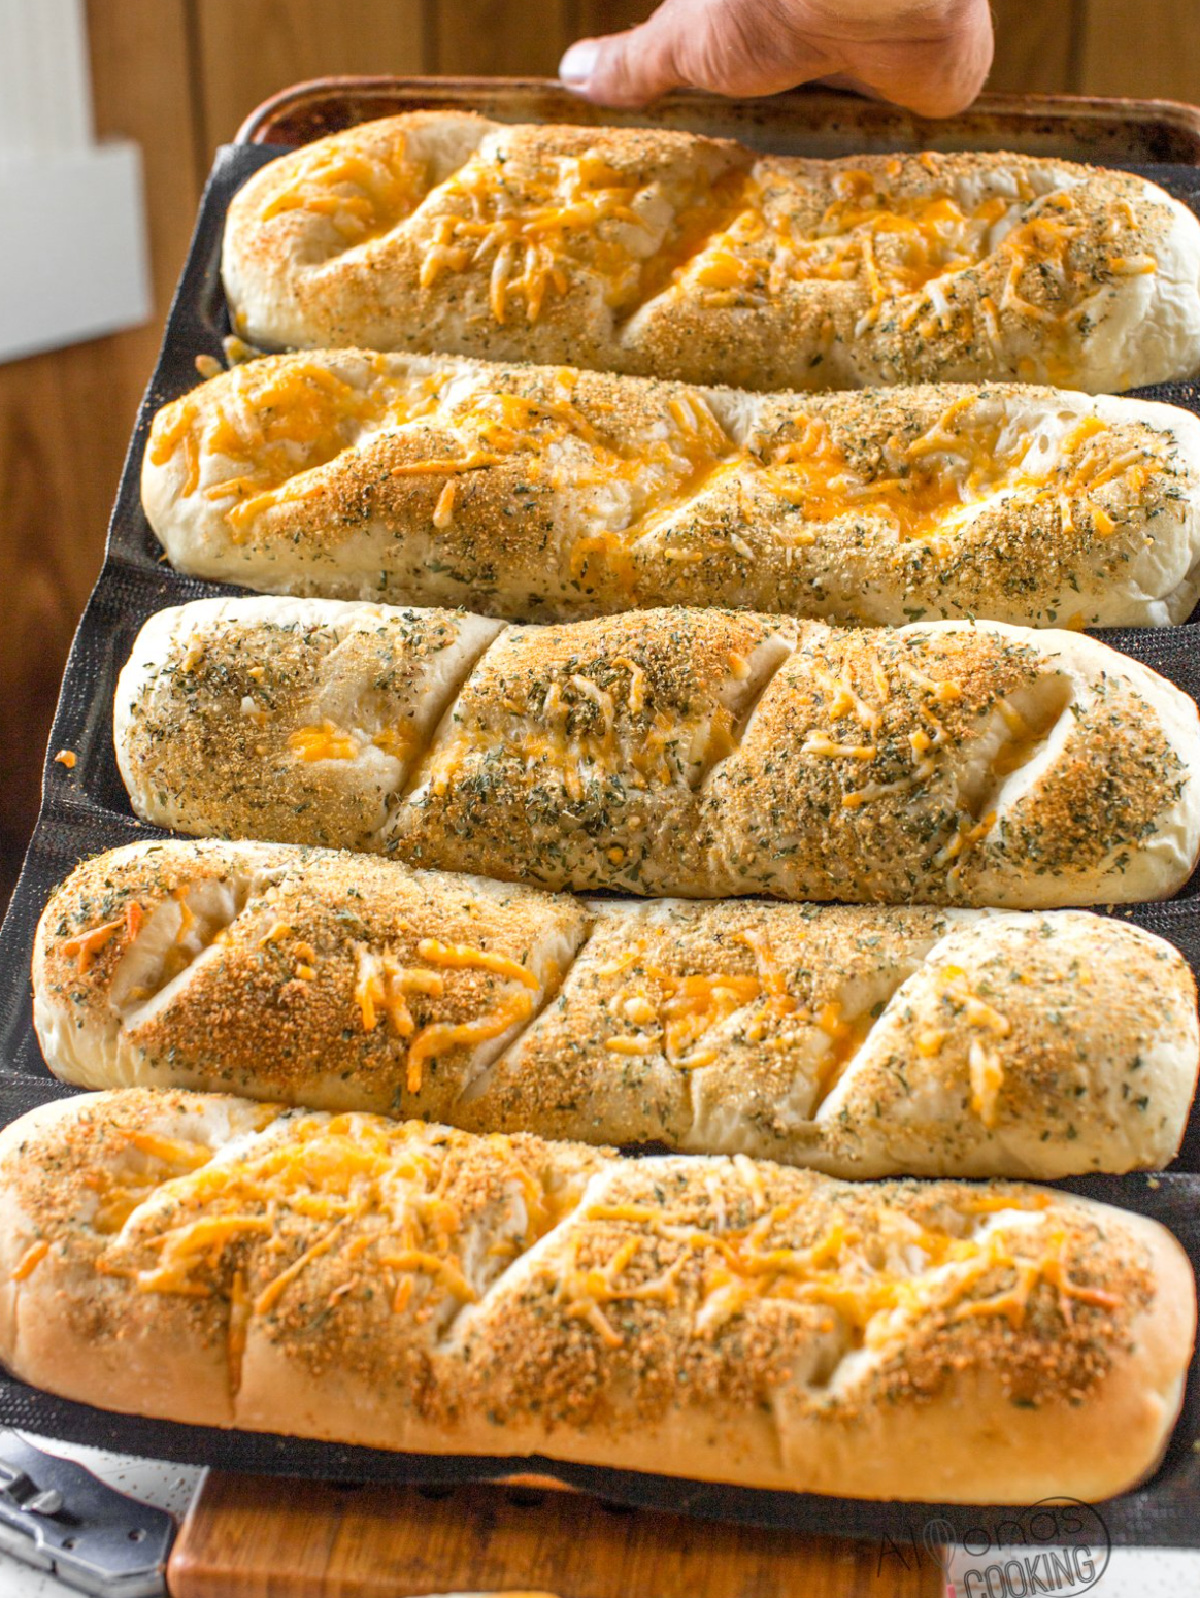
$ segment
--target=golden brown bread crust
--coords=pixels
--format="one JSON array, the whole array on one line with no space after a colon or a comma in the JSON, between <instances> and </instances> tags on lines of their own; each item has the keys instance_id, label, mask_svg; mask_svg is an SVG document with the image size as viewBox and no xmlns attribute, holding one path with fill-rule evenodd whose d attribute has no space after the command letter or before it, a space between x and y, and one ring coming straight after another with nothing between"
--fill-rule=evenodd
<instances>
[{"instance_id":1,"label":"golden brown bread crust","mask_svg":"<svg viewBox=\"0 0 1200 1598\"><path fill-rule=\"evenodd\" d=\"M120 768L140 816L187 833L262 837L391 853L412 863L555 888L711 897L764 893L789 899L986 904L1027 908L1159 898L1183 885L1200 851L1200 728L1193 702L1146 668L1081 634L942 622L866 633L740 611L653 610L552 627L501 627L460 615L314 600L203 601L160 614L144 627L118 687L114 727ZM371 826L348 809L366 785L372 797ZM432 738L413 727L414 706L438 725Z\"/></svg>"},{"instance_id":2,"label":"golden brown bread crust","mask_svg":"<svg viewBox=\"0 0 1200 1598\"><path fill-rule=\"evenodd\" d=\"M1056 1177L1078 1172L1164 1166L1174 1155L1187 1118L1200 1056L1194 981L1173 947L1133 927L1082 912L1030 915L901 908L575 901L360 857L265 844L175 842L132 845L83 863L51 898L38 928L33 969L35 1021L47 1062L63 1079L93 1088L144 1086L219 1089L333 1110L365 1110L437 1120L478 1132L517 1131L603 1143L662 1143L677 1150L768 1157L849 1177L899 1175Z\"/></svg>"},{"instance_id":3,"label":"golden brown bread crust","mask_svg":"<svg viewBox=\"0 0 1200 1598\"><path fill-rule=\"evenodd\" d=\"M667 604L722 604L873 625L968 615L1030 625L1144 626L1183 621L1195 605L1200 544L1200 421L1178 408L1011 384L969 389L949 385L816 396L750 394L563 368L498 367L472 361L337 350L248 361L159 410L143 462L142 495L149 518L177 569L267 592L436 605L459 604L512 621L550 621Z\"/></svg>"},{"instance_id":4,"label":"golden brown bread crust","mask_svg":"<svg viewBox=\"0 0 1200 1598\"><path fill-rule=\"evenodd\" d=\"M538 361L761 388L842 388L920 381L1029 380L1109 392L1187 374L1200 362L1200 308L1195 269L1197 223L1187 210L1142 177L1003 153L866 156L830 161L755 155L735 144L660 129L503 126L463 113L420 112L354 127L285 156L254 176L230 205L222 265L237 331L274 347L346 345Z\"/></svg>"},{"instance_id":5,"label":"golden brown bread crust","mask_svg":"<svg viewBox=\"0 0 1200 1598\"><path fill-rule=\"evenodd\" d=\"M1159 1459L1178 1409L1195 1327L1194 1280L1179 1245L1154 1222L1067 1195L1009 1184L852 1184L743 1159L669 1158L629 1161L577 1145L464 1133L361 1116L283 1115L243 1099L137 1091L72 1099L32 1112L0 1135L0 1357L18 1376L76 1399L162 1417L439 1453L530 1454L760 1486L861 1496L1018 1503L1059 1494L1094 1500L1134 1485Z\"/></svg>"}]
</instances>

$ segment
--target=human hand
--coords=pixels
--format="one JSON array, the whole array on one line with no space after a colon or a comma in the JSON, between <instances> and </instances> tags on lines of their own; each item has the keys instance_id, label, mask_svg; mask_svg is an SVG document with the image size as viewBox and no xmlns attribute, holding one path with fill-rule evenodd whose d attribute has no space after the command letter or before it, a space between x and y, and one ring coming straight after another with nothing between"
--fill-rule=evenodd
<instances>
[{"instance_id":1,"label":"human hand","mask_svg":"<svg viewBox=\"0 0 1200 1598\"><path fill-rule=\"evenodd\" d=\"M991 64L993 42L989 0L663 0L647 22L623 33L575 42L564 55L559 72L566 87L592 101L615 106L640 106L673 88L688 85L728 95L760 97L815 79L829 79L933 117L950 115L968 105L981 88Z\"/></svg>"}]
</instances>

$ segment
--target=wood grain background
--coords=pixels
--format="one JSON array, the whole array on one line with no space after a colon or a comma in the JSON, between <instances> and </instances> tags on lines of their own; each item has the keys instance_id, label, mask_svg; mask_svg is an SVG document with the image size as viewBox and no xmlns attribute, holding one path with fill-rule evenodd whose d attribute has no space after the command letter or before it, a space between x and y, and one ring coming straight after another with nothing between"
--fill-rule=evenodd
<instances>
[{"instance_id":1,"label":"wood grain background","mask_svg":"<svg viewBox=\"0 0 1200 1598\"><path fill-rule=\"evenodd\" d=\"M160 326L186 248L201 187L216 144L229 138L252 106L289 82L333 72L552 73L567 42L583 33L628 25L649 13L652 0L88 0L98 131L137 138L145 159L155 291L155 322L143 328L0 367L0 586L6 613L0 641L0 903L6 895L36 811L43 750L70 636L100 564L108 516L134 414L156 352ZM997 20L997 57L989 86L1008 91L1036 90L1156 95L1200 102L1200 28L1195 0L992 0Z\"/></svg>"}]
</instances>

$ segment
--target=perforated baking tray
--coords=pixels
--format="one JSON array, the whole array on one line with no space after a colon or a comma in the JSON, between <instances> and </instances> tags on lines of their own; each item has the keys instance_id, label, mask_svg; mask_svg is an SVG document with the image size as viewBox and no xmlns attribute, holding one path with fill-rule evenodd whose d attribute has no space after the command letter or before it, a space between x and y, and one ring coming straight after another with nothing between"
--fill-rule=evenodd
<instances>
[{"instance_id":1,"label":"perforated baking tray","mask_svg":"<svg viewBox=\"0 0 1200 1598\"><path fill-rule=\"evenodd\" d=\"M29 963L35 923L53 886L83 857L155 833L134 819L115 765L111 743L111 703L116 677L137 631L152 611L187 600L233 590L180 576L169 568L140 508L138 480L146 432L156 407L195 386L197 354L219 356L228 325L218 268L224 213L236 188L285 147L355 120L428 104L471 106L511 118L598 118L551 84L496 81L339 80L293 89L254 113L239 144L220 150L204 196L191 251L168 319L162 351L136 425L113 516L105 564L72 646L48 752L41 815L0 936L0 1125L66 1089L48 1076L31 1029ZM0 1371L0 1424L134 1454L258 1473L441 1485L534 1469L617 1502L824 1534L907 1539L935 1515L963 1534L980 1526L997 1529L1011 1512L978 1507L884 1504L758 1491L544 1461L437 1459L267 1435L228 1432L112 1414L43 1394ZM1105 102L990 102L932 135L907 114L826 94L797 94L738 107L695 95L673 96L657 119L707 132L731 133L772 148L828 153L939 143L942 147L999 144L1075 157L1091 154L1141 170L1200 213L1200 114L1187 108ZM1185 1408L1164 1462L1147 1485L1102 1507L1110 1533L1117 1544L1200 1546L1200 1368L1194 1367ZM1200 1110L1195 1112L1182 1154L1168 1174L1084 1178L1061 1186L1154 1216L1177 1233L1200 1274ZM1107 640L1200 697L1200 633L1194 620L1181 628L1107 633ZM1200 973L1200 872L1175 901L1118 912L1175 942ZM1139 392L1200 411L1200 386L1183 382ZM61 749L75 752L73 769L52 760Z\"/></svg>"}]
</instances>

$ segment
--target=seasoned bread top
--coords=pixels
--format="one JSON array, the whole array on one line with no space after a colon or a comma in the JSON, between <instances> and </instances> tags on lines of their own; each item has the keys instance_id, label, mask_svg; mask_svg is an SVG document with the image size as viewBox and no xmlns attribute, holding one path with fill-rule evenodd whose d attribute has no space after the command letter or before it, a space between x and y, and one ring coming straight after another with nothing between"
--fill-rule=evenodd
<instances>
[{"instance_id":1,"label":"seasoned bread top","mask_svg":"<svg viewBox=\"0 0 1200 1598\"><path fill-rule=\"evenodd\" d=\"M1055 1192L1013 1184L897 1183L860 1186L743 1159L663 1158L629 1161L581 1145L465 1133L359 1115L288 1113L224 1096L132 1091L45 1106L0 1133L0 1353L9 1367L71 1393L104 1391L103 1401L205 1422L255 1424L411 1447L510 1453L534 1447L563 1456L811 1490L919 1497L947 1475L942 1453L921 1464L933 1427L963 1474L944 1496L1014 1498L1039 1479L1101 1497L1151 1466L1174 1416L1194 1322L1194 1289L1183 1253L1164 1230L1139 1217ZM670 1456L676 1416L697 1426L697 1453ZM975 1418L1006 1434L1003 1457L980 1443ZM914 1457L900 1446L900 1434L923 1439ZM151 1343L162 1379L147 1367Z\"/></svg>"},{"instance_id":2,"label":"seasoned bread top","mask_svg":"<svg viewBox=\"0 0 1200 1598\"><path fill-rule=\"evenodd\" d=\"M842 630L744 611L660 609L550 627L504 627L459 613L308 600L207 600L158 614L144 627L118 685L114 729L121 769L140 815L173 829L391 852L414 863L548 886L707 897L762 893L796 899L994 904L1022 908L1158 898L1183 886L1200 851L1200 728L1194 703L1155 673L1084 634L948 622L877 631Z\"/></svg>"},{"instance_id":3,"label":"seasoned bread top","mask_svg":"<svg viewBox=\"0 0 1200 1598\"><path fill-rule=\"evenodd\" d=\"M154 420L142 470L143 505L177 568L261 591L404 603L457 604L510 620L550 621L666 604L721 604L870 624L968 616L1032 625L1143 626L1184 621L1200 592L1200 420L1176 406L1018 385L938 385L815 396L761 395L559 367L499 366L457 358L327 350L248 361L161 408Z\"/></svg>"},{"instance_id":4,"label":"seasoned bread top","mask_svg":"<svg viewBox=\"0 0 1200 1598\"><path fill-rule=\"evenodd\" d=\"M1011 154L865 156L828 161L757 155L739 145L661 129L501 125L466 113L429 111L363 124L305 147L256 173L230 206L222 267L236 326L246 337L279 347L347 344L555 362L760 388L828 388L1011 377L1112 391L1187 374L1200 362L1200 303L1195 265L1200 228L1185 208L1141 177Z\"/></svg>"},{"instance_id":5,"label":"seasoned bread top","mask_svg":"<svg viewBox=\"0 0 1200 1598\"><path fill-rule=\"evenodd\" d=\"M477 1131L519 1131L604 1143L656 1143L701 1153L750 1153L853 1177L901 1174L1047 1176L1166 1165L1186 1124L1200 1057L1195 982L1176 948L1136 927L1081 911L1029 913L727 901L582 901L362 856L263 843L171 840L133 844L81 864L50 899L39 925L33 960L34 1022L50 1069L79 1085L217 1088L319 1108L420 1116Z\"/></svg>"}]
</instances>

